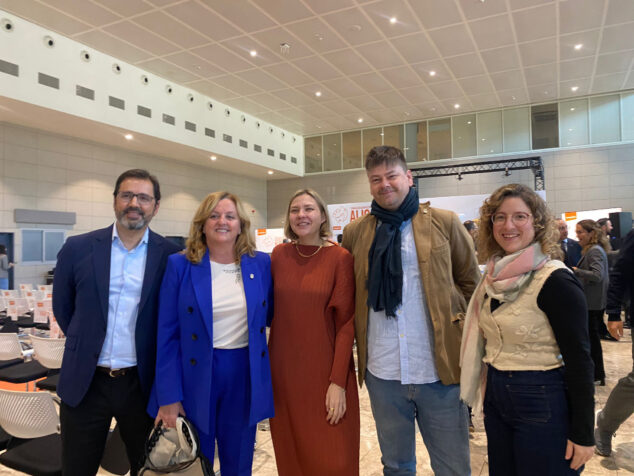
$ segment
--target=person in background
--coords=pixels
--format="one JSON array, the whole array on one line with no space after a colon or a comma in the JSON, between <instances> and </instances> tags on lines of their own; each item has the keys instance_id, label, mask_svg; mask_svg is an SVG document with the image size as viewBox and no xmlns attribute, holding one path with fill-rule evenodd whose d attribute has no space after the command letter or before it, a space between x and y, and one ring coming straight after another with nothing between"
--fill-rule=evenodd
<instances>
[{"instance_id":1,"label":"person in background","mask_svg":"<svg viewBox=\"0 0 634 476\"><path fill-rule=\"evenodd\" d=\"M484 203L480 210L480 256L486 263L486 270L470 302L466 318L461 349L461 397L479 414L484 409L484 423L487 436L489 472L493 476L577 474L593 454L593 379L587 327L586 307L581 286L569 269L560 261L550 259L550 255L557 246L557 229L544 201L532 189L520 184L510 184L497 189Z\"/></svg>"},{"instance_id":2,"label":"person in background","mask_svg":"<svg viewBox=\"0 0 634 476\"><path fill-rule=\"evenodd\" d=\"M285 220L285 235L293 242L277 246L272 253L272 272L274 284L274 313L269 342L276 416L270 422L278 472L279 476L353 476L359 474L360 421L358 396L352 351L354 336L354 278L353 259L350 253L327 239L330 229L325 203L314 190L306 189L297 191L290 199Z\"/></svg>"},{"instance_id":3,"label":"person in background","mask_svg":"<svg viewBox=\"0 0 634 476\"><path fill-rule=\"evenodd\" d=\"M616 263L610 274L610 281L608 290L606 312L608 316L608 329L615 339L620 340L623 335L623 323L620 317L622 304L629 295L630 302L634 302L634 229L624 238ZM612 437L623 422L629 418L634 410L634 370L619 381L612 391L604 408L597 414L597 426L595 430L596 453L602 456L610 456L612 451ZM634 339L632 351L634 359Z\"/></svg>"},{"instance_id":4,"label":"person in background","mask_svg":"<svg viewBox=\"0 0 634 476\"><path fill-rule=\"evenodd\" d=\"M477 244L478 230L478 226L476 222L472 220L468 220L463 223L463 225L471 237L473 241L474 247L476 251L476 256L477 254Z\"/></svg>"},{"instance_id":5,"label":"person in background","mask_svg":"<svg viewBox=\"0 0 634 476\"><path fill-rule=\"evenodd\" d=\"M570 268L577 265L577 264L581 258L581 247L578 242L568 237L568 226L564 219L557 219L557 226L559 233L559 237L558 242L562 252L563 252L563 262Z\"/></svg>"},{"instance_id":6,"label":"person in background","mask_svg":"<svg viewBox=\"0 0 634 476\"><path fill-rule=\"evenodd\" d=\"M402 151L393 146L376 146L369 151L365 164L372 201L371 212L347 225L344 230L342 246L353 254L356 281L355 320L359 383L367 386L381 450L384 475L412 475L416 473L415 433L417 424L429 453L432 467L436 475L469 475L470 471L467 407L459 399L460 370L458 361L463 319L467 303L478 281L479 273L471 238L455 213L430 207L429 203L419 204L418 194Z\"/></svg>"},{"instance_id":7,"label":"person in background","mask_svg":"<svg viewBox=\"0 0 634 476\"><path fill-rule=\"evenodd\" d=\"M15 263L9 261L8 259L6 246L0 243L0 289L5 290L9 290L9 269L14 268Z\"/></svg>"},{"instance_id":8,"label":"person in background","mask_svg":"<svg viewBox=\"0 0 634 476\"><path fill-rule=\"evenodd\" d=\"M198 431L202 453L213 463L216 440L222 476L245 476L251 474L256 428L258 421L274 416L270 368L265 329L272 310L272 286L269 255L256 251L249 218L238 197L223 191L209 194L200 204L194 215L184 253L170 256L161 289L158 329L158 349L154 397L148 411L167 427L174 427L178 416L183 415L189 418Z\"/></svg>"},{"instance_id":9,"label":"person in background","mask_svg":"<svg viewBox=\"0 0 634 476\"><path fill-rule=\"evenodd\" d=\"M603 233L606 237L608 241L609 245L608 256L610 258L610 252L618 250L617 238L612 236L613 226L611 220L605 217L598 220L597 221L598 226L600 227ZM610 260L610 265L612 264L612 260ZM616 252L613 256L616 257Z\"/></svg>"},{"instance_id":10,"label":"person in background","mask_svg":"<svg viewBox=\"0 0 634 476\"><path fill-rule=\"evenodd\" d=\"M594 220L586 219L578 222L576 226L576 232L582 251L582 257L577 266L573 267L574 273L583 285L588 311L588 323L591 347L591 352L595 368L595 380L600 386L605 386L605 374L602 349L600 339L602 333L600 328L604 325L603 316L606 303L609 278L607 253L609 244L606 236Z\"/></svg>"},{"instance_id":11,"label":"person in background","mask_svg":"<svg viewBox=\"0 0 634 476\"><path fill-rule=\"evenodd\" d=\"M117 420L133 475L137 474L144 451L145 440L153 422L145 410L154 378L156 351L156 329L159 289L168 256L180 249L149 229L149 224L159 209L161 196L158 179L145 170L133 169L120 174L115 184L113 205L116 222L109 227L68 238L58 255L54 277L52 305L55 318L66 336L65 348L57 392L62 401L60 410L63 474L75 476L93 476L97 473L113 417Z\"/></svg>"}]
</instances>

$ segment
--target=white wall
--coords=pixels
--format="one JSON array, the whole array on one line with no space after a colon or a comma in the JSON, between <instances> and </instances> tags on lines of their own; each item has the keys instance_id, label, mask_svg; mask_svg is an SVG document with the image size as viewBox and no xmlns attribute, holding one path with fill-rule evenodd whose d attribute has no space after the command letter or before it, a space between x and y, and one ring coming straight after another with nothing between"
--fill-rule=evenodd
<instances>
[{"instance_id":1,"label":"white wall","mask_svg":"<svg viewBox=\"0 0 634 476\"><path fill-rule=\"evenodd\" d=\"M517 157L541 156L544 164L547 201L552 211L557 214L567 211L620 207L625 211L634 211L634 143L620 145L571 149L523 154ZM364 170L304 176L304 178L270 181L268 193L268 227L278 227L282 225L289 197L299 188L313 187L328 203L362 202L372 200ZM510 176L505 177L503 172L464 175L461 181L454 177L439 177L420 179L419 184L419 194L424 197L487 194L503 184L517 182L533 186L533 175L531 171L512 171ZM458 161L443 161L444 166Z\"/></svg>"},{"instance_id":2,"label":"white wall","mask_svg":"<svg viewBox=\"0 0 634 476\"><path fill-rule=\"evenodd\" d=\"M187 235L191 218L200 201L209 193L218 190L227 190L237 194L244 202L254 227L265 227L267 222L267 184L265 180L258 180L221 172L183 162L128 151L0 122L0 232L14 233L14 258L20 263L22 254L21 231L24 227L14 222L14 208L73 212L77 213L77 223L72 227L66 227L68 236L107 226L114 221L112 193L117 176L129 168L145 168L157 176L161 185L162 200L159 212L150 225L153 230L164 235ZM15 269L15 283L43 283L46 271L54 267L54 263L39 265L19 263Z\"/></svg>"}]
</instances>

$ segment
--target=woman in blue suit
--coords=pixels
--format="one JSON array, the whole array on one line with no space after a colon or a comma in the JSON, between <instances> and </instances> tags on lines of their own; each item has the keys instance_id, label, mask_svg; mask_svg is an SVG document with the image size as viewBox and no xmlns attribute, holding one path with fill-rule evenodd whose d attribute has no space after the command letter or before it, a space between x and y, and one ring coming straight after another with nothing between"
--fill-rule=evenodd
<instances>
[{"instance_id":1,"label":"woman in blue suit","mask_svg":"<svg viewBox=\"0 0 634 476\"><path fill-rule=\"evenodd\" d=\"M223 476L242 476L251 474L254 445L257 422L273 416L273 401L269 360L265 331L269 314L272 310L272 286L269 255L256 251L250 228L250 221L237 197L227 192L216 192L208 195L201 203L194 217L184 253L170 256L161 289L158 329L158 348L155 391L159 407L156 421L162 420L167 427L173 427L178 414L186 415L195 425L199 433L203 453L213 462L215 439L218 444L218 455Z\"/></svg>"}]
</instances>

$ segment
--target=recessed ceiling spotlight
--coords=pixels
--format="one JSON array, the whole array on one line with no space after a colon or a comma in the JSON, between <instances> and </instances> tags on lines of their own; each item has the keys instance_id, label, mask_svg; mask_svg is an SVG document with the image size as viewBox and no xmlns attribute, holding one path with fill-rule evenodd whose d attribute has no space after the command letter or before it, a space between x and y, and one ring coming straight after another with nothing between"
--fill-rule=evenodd
<instances>
[{"instance_id":1,"label":"recessed ceiling spotlight","mask_svg":"<svg viewBox=\"0 0 634 476\"><path fill-rule=\"evenodd\" d=\"M460 108L460 104L456 103L455 105L454 103L454 109L458 109Z\"/></svg>"},{"instance_id":2,"label":"recessed ceiling spotlight","mask_svg":"<svg viewBox=\"0 0 634 476\"><path fill-rule=\"evenodd\" d=\"M210 158L211 161L215 161L217 160L217 156L213 155L211 155Z\"/></svg>"},{"instance_id":3,"label":"recessed ceiling spotlight","mask_svg":"<svg viewBox=\"0 0 634 476\"><path fill-rule=\"evenodd\" d=\"M405 116L410 116L411 114L410 112L406 111L404 113Z\"/></svg>"},{"instance_id":4,"label":"recessed ceiling spotlight","mask_svg":"<svg viewBox=\"0 0 634 476\"><path fill-rule=\"evenodd\" d=\"M315 94L316 97L321 97L322 93L321 91L316 91Z\"/></svg>"},{"instance_id":5,"label":"recessed ceiling spotlight","mask_svg":"<svg viewBox=\"0 0 634 476\"><path fill-rule=\"evenodd\" d=\"M544 91L544 95L548 95L549 94L548 91Z\"/></svg>"},{"instance_id":6,"label":"recessed ceiling spotlight","mask_svg":"<svg viewBox=\"0 0 634 476\"><path fill-rule=\"evenodd\" d=\"M580 88L577 86L573 86L572 88L571 86L571 91L574 92L575 92Z\"/></svg>"},{"instance_id":7,"label":"recessed ceiling spotlight","mask_svg":"<svg viewBox=\"0 0 634 476\"><path fill-rule=\"evenodd\" d=\"M512 100L515 101L516 99L516 97L514 96L512 96Z\"/></svg>"},{"instance_id":8,"label":"recessed ceiling spotlight","mask_svg":"<svg viewBox=\"0 0 634 476\"><path fill-rule=\"evenodd\" d=\"M571 106L570 111L575 111L575 109L576 108L572 107Z\"/></svg>"},{"instance_id":9,"label":"recessed ceiling spotlight","mask_svg":"<svg viewBox=\"0 0 634 476\"><path fill-rule=\"evenodd\" d=\"M358 118L357 121L359 123L363 123L364 119L362 118Z\"/></svg>"},{"instance_id":10,"label":"recessed ceiling spotlight","mask_svg":"<svg viewBox=\"0 0 634 476\"><path fill-rule=\"evenodd\" d=\"M436 107L432 107L434 106L430 107L430 111L436 111Z\"/></svg>"},{"instance_id":11,"label":"recessed ceiling spotlight","mask_svg":"<svg viewBox=\"0 0 634 476\"><path fill-rule=\"evenodd\" d=\"M257 51L255 50L251 50L249 53L251 57L253 57L257 56Z\"/></svg>"},{"instance_id":12,"label":"recessed ceiling spotlight","mask_svg":"<svg viewBox=\"0 0 634 476\"><path fill-rule=\"evenodd\" d=\"M429 72L429 76L433 76L432 77L436 75L436 71L433 70Z\"/></svg>"},{"instance_id":13,"label":"recessed ceiling spotlight","mask_svg":"<svg viewBox=\"0 0 634 476\"><path fill-rule=\"evenodd\" d=\"M313 35L315 39L319 40L317 41L322 41L324 40L324 36L322 34L318 33L317 33Z\"/></svg>"},{"instance_id":14,"label":"recessed ceiling spotlight","mask_svg":"<svg viewBox=\"0 0 634 476\"><path fill-rule=\"evenodd\" d=\"M275 173L271 170L268 170L268 175L272 175Z\"/></svg>"},{"instance_id":15,"label":"recessed ceiling spotlight","mask_svg":"<svg viewBox=\"0 0 634 476\"><path fill-rule=\"evenodd\" d=\"M575 44L574 47L575 50L580 50L583 46L583 44L581 43L577 44Z\"/></svg>"},{"instance_id":16,"label":"recessed ceiling spotlight","mask_svg":"<svg viewBox=\"0 0 634 476\"><path fill-rule=\"evenodd\" d=\"M124 137L126 140L131 140L133 139L133 135L129 133L127 134L125 134Z\"/></svg>"},{"instance_id":17,"label":"recessed ceiling spotlight","mask_svg":"<svg viewBox=\"0 0 634 476\"><path fill-rule=\"evenodd\" d=\"M467 123L469 126L472 122L473 121L467 121Z\"/></svg>"},{"instance_id":18,"label":"recessed ceiling spotlight","mask_svg":"<svg viewBox=\"0 0 634 476\"><path fill-rule=\"evenodd\" d=\"M391 17L389 21L390 21L391 24L395 24L397 22L397 18L395 17Z\"/></svg>"}]
</instances>

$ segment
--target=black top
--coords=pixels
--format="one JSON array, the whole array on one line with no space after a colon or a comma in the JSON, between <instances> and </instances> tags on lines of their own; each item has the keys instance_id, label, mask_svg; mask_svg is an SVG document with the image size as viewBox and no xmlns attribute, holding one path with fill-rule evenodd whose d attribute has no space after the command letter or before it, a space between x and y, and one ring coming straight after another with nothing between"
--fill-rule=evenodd
<instances>
[{"instance_id":1,"label":"black top","mask_svg":"<svg viewBox=\"0 0 634 476\"><path fill-rule=\"evenodd\" d=\"M620 321L621 305L628 291L632 299L634 299L634 231L632 229L624 239L620 248L617 260L610 273L610 280L608 290L606 311L610 321Z\"/></svg>"},{"instance_id":2,"label":"black top","mask_svg":"<svg viewBox=\"0 0 634 476\"><path fill-rule=\"evenodd\" d=\"M554 271L544 283L537 299L538 306L546 315L552 328L564 361L564 367L569 409L569 439L575 443L584 446L594 446L594 365L591 358L586 300L581 285L571 272L565 269L559 269ZM492 312L502 304L492 297L491 306Z\"/></svg>"}]
</instances>

